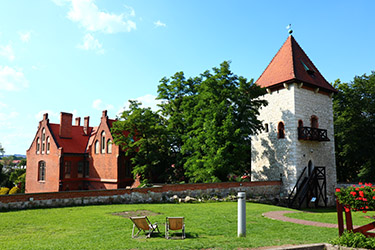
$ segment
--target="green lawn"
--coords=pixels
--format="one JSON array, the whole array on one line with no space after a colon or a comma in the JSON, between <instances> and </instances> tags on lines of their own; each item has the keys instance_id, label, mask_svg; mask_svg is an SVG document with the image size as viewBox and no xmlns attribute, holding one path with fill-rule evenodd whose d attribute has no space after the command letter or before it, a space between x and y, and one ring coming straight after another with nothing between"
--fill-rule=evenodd
<instances>
[{"instance_id":1,"label":"green lawn","mask_svg":"<svg viewBox=\"0 0 375 250\"><path fill-rule=\"evenodd\" d=\"M216 203L184 204L131 204L61 208L49 209L42 209L7 212L0 213L0 249L204 249L209 248L224 249L247 248L276 245L316 243L327 242L338 235L337 229L322 228L277 221L262 217L262 213L275 210L290 210L282 207L252 203L246 203L247 229L247 238L237 238L237 202L218 202ZM150 210L154 215L149 216L151 222L158 222L162 234L148 239L131 239L132 223L130 219L112 214L138 210ZM185 216L187 239L183 240L165 240L164 235L164 224L166 216Z\"/></svg>"}]
</instances>

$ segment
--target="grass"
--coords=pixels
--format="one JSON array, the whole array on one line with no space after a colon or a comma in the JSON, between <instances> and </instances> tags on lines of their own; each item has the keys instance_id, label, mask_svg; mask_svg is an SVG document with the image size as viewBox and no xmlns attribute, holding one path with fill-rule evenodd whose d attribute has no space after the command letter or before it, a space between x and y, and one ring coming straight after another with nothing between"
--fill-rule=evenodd
<instances>
[{"instance_id":1,"label":"grass","mask_svg":"<svg viewBox=\"0 0 375 250\"><path fill-rule=\"evenodd\" d=\"M205 249L209 248L218 249L232 249L291 244L295 245L300 244L327 242L337 236L337 229L314 227L273 220L263 217L262 213L279 210L291 210L286 208L248 202L246 206L247 228L247 238L237 238L237 202L218 202L216 203L182 204L129 204L43 209L17 211L0 213L0 249ZM143 238L131 239L132 220L112 214L138 210L146 210L160 214L148 216L152 222L158 222L161 234L148 239ZM187 239L183 240L165 240L164 235L165 216L185 216Z\"/></svg>"},{"instance_id":2,"label":"grass","mask_svg":"<svg viewBox=\"0 0 375 250\"><path fill-rule=\"evenodd\" d=\"M307 220L321 222L336 224L337 224L337 214L336 209L332 208L328 208L326 209L307 209L303 211L305 212L299 213L285 214L285 216L292 218ZM352 220L354 225L358 225L359 226L367 224L373 222L375 218L375 211L370 211L366 213L361 212L357 211L359 212L352 212ZM345 216L343 213L344 218L345 220Z\"/></svg>"}]
</instances>

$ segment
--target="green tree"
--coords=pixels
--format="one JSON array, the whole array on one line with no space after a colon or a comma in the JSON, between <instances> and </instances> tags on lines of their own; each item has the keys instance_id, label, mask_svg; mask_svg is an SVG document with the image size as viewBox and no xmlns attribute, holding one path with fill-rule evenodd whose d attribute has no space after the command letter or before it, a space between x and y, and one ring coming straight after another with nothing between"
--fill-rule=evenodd
<instances>
[{"instance_id":1,"label":"green tree","mask_svg":"<svg viewBox=\"0 0 375 250\"><path fill-rule=\"evenodd\" d=\"M259 109L268 103L258 98L265 94L265 90L254 84L253 80L249 81L245 78L233 74L230 70L228 62L223 62L219 68L213 68L213 73L206 71L198 77L186 79L182 72L177 73L169 79L163 78L158 88L158 98L164 100L164 104L160 105L164 116L168 118L168 131L172 136L174 155L177 155L176 162L179 166L183 165L185 175L190 182L209 182L226 181L229 173L242 173L250 168L250 135L255 134L263 128L261 122L257 119Z\"/></svg>"},{"instance_id":2,"label":"green tree","mask_svg":"<svg viewBox=\"0 0 375 250\"><path fill-rule=\"evenodd\" d=\"M334 85L339 92L334 96L333 104L334 114L335 142L336 148L337 175L339 181L372 181L375 174L375 156L374 152L375 130L375 71L368 76L365 74L361 76L356 76L351 83L342 83L338 79Z\"/></svg>"},{"instance_id":3,"label":"green tree","mask_svg":"<svg viewBox=\"0 0 375 250\"><path fill-rule=\"evenodd\" d=\"M165 126L165 119L156 112L154 112L149 108L140 108L141 103L134 101L129 101L130 105L129 110L124 111L121 116L120 120L114 123L111 131L113 135L115 144L120 146L125 152L126 156L132 156L133 172L134 176L140 175L143 182L165 182L167 173L165 172L166 168L169 164L169 142Z\"/></svg>"},{"instance_id":4,"label":"green tree","mask_svg":"<svg viewBox=\"0 0 375 250\"><path fill-rule=\"evenodd\" d=\"M1 142L0 144L0 154L2 157L5 153L4 147L3 149Z\"/></svg>"},{"instance_id":5,"label":"green tree","mask_svg":"<svg viewBox=\"0 0 375 250\"><path fill-rule=\"evenodd\" d=\"M28 161L24 158L23 157L17 165L18 167L22 168L26 166L27 162Z\"/></svg>"}]
</instances>

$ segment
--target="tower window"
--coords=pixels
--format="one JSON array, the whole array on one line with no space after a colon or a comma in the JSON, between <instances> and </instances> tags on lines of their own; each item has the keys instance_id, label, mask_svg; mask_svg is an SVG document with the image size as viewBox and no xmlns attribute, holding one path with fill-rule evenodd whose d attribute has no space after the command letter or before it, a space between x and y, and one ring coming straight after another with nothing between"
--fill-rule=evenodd
<instances>
[{"instance_id":1,"label":"tower window","mask_svg":"<svg viewBox=\"0 0 375 250\"><path fill-rule=\"evenodd\" d=\"M318 121L318 117L314 115L312 116L311 117L311 127L314 128L318 128L319 126Z\"/></svg>"},{"instance_id":2,"label":"tower window","mask_svg":"<svg viewBox=\"0 0 375 250\"><path fill-rule=\"evenodd\" d=\"M278 125L278 138L280 139L285 138L285 131L284 124L283 122L279 122Z\"/></svg>"},{"instance_id":3,"label":"tower window","mask_svg":"<svg viewBox=\"0 0 375 250\"><path fill-rule=\"evenodd\" d=\"M267 123L264 124L264 129L267 134L269 131L269 124Z\"/></svg>"},{"instance_id":4,"label":"tower window","mask_svg":"<svg viewBox=\"0 0 375 250\"><path fill-rule=\"evenodd\" d=\"M298 121L298 126L299 128L303 127L303 121L301 120Z\"/></svg>"}]
</instances>

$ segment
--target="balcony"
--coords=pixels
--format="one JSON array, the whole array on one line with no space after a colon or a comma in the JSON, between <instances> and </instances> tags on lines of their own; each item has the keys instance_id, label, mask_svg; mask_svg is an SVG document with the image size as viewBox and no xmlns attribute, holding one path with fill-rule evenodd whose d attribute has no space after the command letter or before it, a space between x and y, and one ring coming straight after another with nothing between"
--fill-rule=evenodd
<instances>
[{"instance_id":1,"label":"balcony","mask_svg":"<svg viewBox=\"0 0 375 250\"><path fill-rule=\"evenodd\" d=\"M323 129L314 128L310 127L299 127L298 130L298 139L300 140L319 141L330 141L327 135L327 130Z\"/></svg>"}]
</instances>

